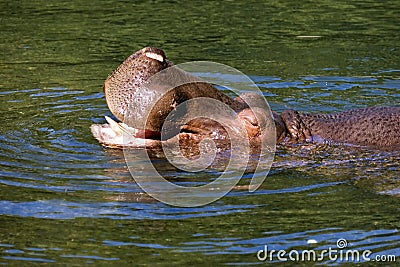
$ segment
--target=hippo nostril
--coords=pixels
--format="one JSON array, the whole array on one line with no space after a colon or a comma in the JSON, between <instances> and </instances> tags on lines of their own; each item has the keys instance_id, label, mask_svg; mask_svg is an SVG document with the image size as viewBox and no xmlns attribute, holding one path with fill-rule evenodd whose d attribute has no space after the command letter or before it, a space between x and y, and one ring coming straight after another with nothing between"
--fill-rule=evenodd
<instances>
[{"instance_id":1,"label":"hippo nostril","mask_svg":"<svg viewBox=\"0 0 400 267\"><path fill-rule=\"evenodd\" d=\"M162 55L152 52L146 52L145 55L150 58L154 59L161 62L164 62L164 57Z\"/></svg>"}]
</instances>

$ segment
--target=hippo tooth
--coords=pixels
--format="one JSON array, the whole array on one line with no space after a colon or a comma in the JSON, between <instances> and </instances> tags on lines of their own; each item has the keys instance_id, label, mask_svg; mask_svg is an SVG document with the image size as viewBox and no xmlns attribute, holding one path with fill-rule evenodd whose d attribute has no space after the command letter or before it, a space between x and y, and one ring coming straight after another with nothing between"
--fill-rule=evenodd
<instances>
[{"instance_id":1,"label":"hippo tooth","mask_svg":"<svg viewBox=\"0 0 400 267\"><path fill-rule=\"evenodd\" d=\"M150 58L157 60L161 62L164 62L164 60L163 56L156 53L150 52L146 52L145 55Z\"/></svg>"},{"instance_id":2,"label":"hippo tooth","mask_svg":"<svg viewBox=\"0 0 400 267\"><path fill-rule=\"evenodd\" d=\"M108 123L113 131L118 135L122 135L122 130L120 126L119 126L117 122L114 121L114 120L107 116L105 116L105 118Z\"/></svg>"},{"instance_id":3,"label":"hippo tooth","mask_svg":"<svg viewBox=\"0 0 400 267\"><path fill-rule=\"evenodd\" d=\"M127 125L123 123L118 123L109 117L107 116L105 116L106 121L108 122L111 128L117 135L121 135L124 133L135 136L137 134L138 130L130 127Z\"/></svg>"}]
</instances>

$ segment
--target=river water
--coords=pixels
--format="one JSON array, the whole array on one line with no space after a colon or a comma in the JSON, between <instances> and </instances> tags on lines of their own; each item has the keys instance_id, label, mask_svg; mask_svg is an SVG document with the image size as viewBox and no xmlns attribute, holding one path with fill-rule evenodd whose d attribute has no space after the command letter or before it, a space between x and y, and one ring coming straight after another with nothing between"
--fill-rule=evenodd
<instances>
[{"instance_id":1,"label":"river water","mask_svg":"<svg viewBox=\"0 0 400 267\"><path fill-rule=\"evenodd\" d=\"M324 249L371 251L370 259L392 259L384 266L400 264L400 156L396 153L321 146L278 147L272 168L260 189L253 193L239 189L208 205L194 208L178 208L161 203L146 195L133 180L126 166L122 151L104 148L92 137L89 128L92 123L105 123L104 115L110 115L102 91L102 82L131 53L148 45L162 47L169 59L176 63L199 60L213 61L231 66L250 76L263 92L272 109L278 112L290 108L305 112L336 112L346 109L382 105L400 106L400 26L398 16L400 5L397 1L305 1L197 2L174 3L167 1L4 1L0 5L1 27L0 136L0 265L13 266L61 266L212 265L251 265L262 264L315 266L314 260L280 262L276 254L264 261L257 259L257 252L264 249L294 251L314 250L319 256ZM196 173L178 172L161 159L154 164L178 184L203 184L216 174L211 171ZM349 261L324 256L316 263L348 266ZM340 238L347 242L347 247L338 247ZM377 261L363 263L373 266Z\"/></svg>"}]
</instances>

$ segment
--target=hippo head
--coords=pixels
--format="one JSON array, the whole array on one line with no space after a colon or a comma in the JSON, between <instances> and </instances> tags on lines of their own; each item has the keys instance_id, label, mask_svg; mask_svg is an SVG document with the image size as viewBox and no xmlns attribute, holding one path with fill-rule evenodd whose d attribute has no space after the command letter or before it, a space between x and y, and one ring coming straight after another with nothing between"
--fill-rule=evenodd
<instances>
[{"instance_id":1,"label":"hippo head","mask_svg":"<svg viewBox=\"0 0 400 267\"><path fill-rule=\"evenodd\" d=\"M167 133L161 139L161 130L167 119L169 114L175 110L177 106L189 100L202 97L214 99L223 103L236 113L237 123L232 126L234 132L241 137L246 138L251 142L257 142L265 127L269 127L271 114L262 108L250 109L246 100L249 96L232 99L218 90L212 85L203 81L196 77L188 83L183 84L166 91L160 89L168 80L171 76L175 77L181 75L189 77L194 77L187 73L176 69L171 62L167 60L164 52L158 48L150 47L145 47L127 58L106 80L104 84L104 91L108 107L114 116L124 123L120 123L126 132L131 132L133 139L146 139L144 143L131 142L128 146L152 146L177 136L182 146L190 146L205 137L211 138L215 140L226 140L228 133L222 124L209 118L197 118L181 123L177 122L167 129ZM106 146L115 147L123 147L127 145L115 140L114 134L108 134L106 126L91 126L92 132L97 139ZM160 73L164 73L164 79L155 86L147 86L152 77ZM185 106L187 112L204 108L197 105ZM266 103L262 96L254 95L249 97L251 98L261 97L263 101L255 100ZM141 112L150 107L145 117ZM171 69L175 72L164 72ZM160 96L154 99L154 95Z\"/></svg>"}]
</instances>

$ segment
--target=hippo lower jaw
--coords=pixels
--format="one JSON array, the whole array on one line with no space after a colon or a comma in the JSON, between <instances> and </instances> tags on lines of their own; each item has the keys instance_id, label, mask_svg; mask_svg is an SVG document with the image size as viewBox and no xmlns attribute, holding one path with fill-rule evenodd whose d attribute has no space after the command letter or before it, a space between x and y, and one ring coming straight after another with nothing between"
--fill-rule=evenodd
<instances>
[{"instance_id":1,"label":"hippo lower jaw","mask_svg":"<svg viewBox=\"0 0 400 267\"><path fill-rule=\"evenodd\" d=\"M90 128L93 135L103 146L113 148L160 148L163 143L168 143L179 142L183 149L186 147L194 146L202 140L206 138L210 139L217 143L220 148L228 146L232 137L228 135L227 130L219 123L210 119L204 118L196 118L185 124L180 127L180 132L166 140L161 140L161 133L154 131L138 129L129 126L124 123L119 123L107 116L104 117L109 124L93 124ZM249 108L238 113L238 116L244 125L245 133L240 132L233 138L246 138L249 142L251 146L256 146L261 140L262 129L255 120L253 112Z\"/></svg>"},{"instance_id":2,"label":"hippo lower jaw","mask_svg":"<svg viewBox=\"0 0 400 267\"><path fill-rule=\"evenodd\" d=\"M130 127L123 123L118 123L110 118L106 116L107 124L95 124L90 127L92 133L95 138L103 145L107 147L114 148L147 148L156 147L161 145L161 141L156 139L146 138L146 135L143 136L143 131Z\"/></svg>"},{"instance_id":3,"label":"hippo lower jaw","mask_svg":"<svg viewBox=\"0 0 400 267\"><path fill-rule=\"evenodd\" d=\"M161 133L153 131L137 129L130 127L124 123L119 123L107 116L104 117L109 124L93 124L90 128L93 135L100 143L106 147L123 149L124 148L145 148L149 149L162 147L162 142L166 143L171 141L175 138L185 137L185 139L197 140L199 134L206 136L206 130L187 126L186 127L182 127L183 131L189 131L180 133L178 135L167 140L161 141Z\"/></svg>"}]
</instances>

